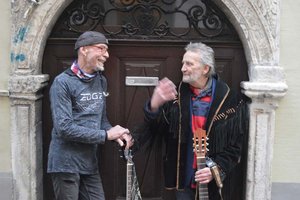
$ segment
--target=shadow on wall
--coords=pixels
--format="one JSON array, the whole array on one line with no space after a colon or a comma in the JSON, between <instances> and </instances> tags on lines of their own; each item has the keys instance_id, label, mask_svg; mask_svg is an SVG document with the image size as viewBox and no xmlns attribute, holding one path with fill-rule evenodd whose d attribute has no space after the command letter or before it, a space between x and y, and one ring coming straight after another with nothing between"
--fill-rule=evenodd
<instances>
[{"instance_id":1,"label":"shadow on wall","mask_svg":"<svg viewBox=\"0 0 300 200\"><path fill-rule=\"evenodd\" d=\"M0 200L8 200L12 199L12 174L10 173L1 173L0 171Z\"/></svg>"},{"instance_id":2,"label":"shadow on wall","mask_svg":"<svg viewBox=\"0 0 300 200\"><path fill-rule=\"evenodd\" d=\"M272 186L272 190L271 199L274 200L299 200L300 196L300 184L298 183L273 183Z\"/></svg>"}]
</instances>

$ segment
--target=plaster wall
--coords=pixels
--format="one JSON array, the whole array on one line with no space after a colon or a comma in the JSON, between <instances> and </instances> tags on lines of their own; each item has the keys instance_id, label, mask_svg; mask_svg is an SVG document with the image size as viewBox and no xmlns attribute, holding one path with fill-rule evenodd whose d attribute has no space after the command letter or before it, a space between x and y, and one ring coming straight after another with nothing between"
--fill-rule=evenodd
<instances>
[{"instance_id":1,"label":"plaster wall","mask_svg":"<svg viewBox=\"0 0 300 200\"><path fill-rule=\"evenodd\" d=\"M10 104L8 90L8 81L10 73L10 54L11 22L11 16L10 12L11 10L11 6L10 1L0 1L0 28L1 26L0 35L0 71L1 69L0 78L0 200L5 200L12 199L13 184L12 183L11 150L10 125Z\"/></svg>"},{"instance_id":2,"label":"plaster wall","mask_svg":"<svg viewBox=\"0 0 300 200\"><path fill-rule=\"evenodd\" d=\"M1 69L0 79L0 128L0 172L11 172L11 159L10 148L11 150L10 141L10 114L9 110L10 110L8 94L8 82L10 71L10 38L11 28L10 1L0 1L0 28L1 26L0 35L0 71Z\"/></svg>"},{"instance_id":3,"label":"plaster wall","mask_svg":"<svg viewBox=\"0 0 300 200\"><path fill-rule=\"evenodd\" d=\"M300 42L300 11L299 13L300 5L300 1L286 0L281 1L280 44L280 66L284 68L286 75L286 81L289 88L286 96L282 99L276 112L276 121L274 147L274 153L272 177L272 182L300 183L300 175L299 171L300 167L300 156L299 158L300 147L299 143L300 139L299 129L300 119L300 106L299 102L300 96L300 60L299 56Z\"/></svg>"}]
</instances>

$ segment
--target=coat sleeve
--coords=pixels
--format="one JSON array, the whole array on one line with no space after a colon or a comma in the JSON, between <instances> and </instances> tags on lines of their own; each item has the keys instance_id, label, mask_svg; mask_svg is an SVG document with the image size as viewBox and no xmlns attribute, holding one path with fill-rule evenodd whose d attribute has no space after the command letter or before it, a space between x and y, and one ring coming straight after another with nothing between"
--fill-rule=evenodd
<instances>
[{"instance_id":1,"label":"coat sleeve","mask_svg":"<svg viewBox=\"0 0 300 200\"><path fill-rule=\"evenodd\" d=\"M219 115L217 115L215 121L216 125L214 127L212 131L213 135L209 140L213 145L209 147L210 154L223 172L227 174L240 162L243 145L245 137L248 132L249 117L248 108L248 104L241 100L237 107L230 108L226 110Z\"/></svg>"},{"instance_id":2,"label":"coat sleeve","mask_svg":"<svg viewBox=\"0 0 300 200\"><path fill-rule=\"evenodd\" d=\"M144 119L143 123L136 125L133 130L132 133L135 141L133 149L135 151L139 150L142 146L147 146L145 147L149 148L153 145L154 141L157 136L161 136L165 129L165 120L161 120L166 118L163 117L164 110L163 112L163 107L159 108L160 109L156 112L152 112L150 109L150 100L148 100L145 104L143 109L144 113Z\"/></svg>"}]
</instances>

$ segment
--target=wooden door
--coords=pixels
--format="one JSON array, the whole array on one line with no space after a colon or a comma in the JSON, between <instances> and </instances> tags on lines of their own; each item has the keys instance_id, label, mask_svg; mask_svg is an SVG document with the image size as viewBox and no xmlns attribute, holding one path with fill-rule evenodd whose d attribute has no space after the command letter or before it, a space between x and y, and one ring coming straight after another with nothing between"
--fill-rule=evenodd
<instances>
[{"instance_id":1,"label":"wooden door","mask_svg":"<svg viewBox=\"0 0 300 200\"><path fill-rule=\"evenodd\" d=\"M143 113L142 109L146 100L150 98L154 87L152 86L129 86L125 84L126 78L138 76L147 77L156 77L160 78L167 77L177 83L181 80L181 63L182 57L186 43L165 43L161 42L153 43L142 42L128 43L114 42L109 45L110 57L105 65L105 75L108 80L108 90L110 94L107 100L107 110L109 119L113 125L118 124L122 126L127 127L131 130L143 120ZM52 125L49 103L49 98L48 94L50 85L55 77L64 70L69 67L75 57L75 53L73 49L74 41L67 41L49 39L45 51L43 65L43 73L50 75L50 81L48 86L44 92L43 109L44 172L46 170L47 157ZM163 184L162 160L163 156L163 145L162 141L156 141L153 147L147 150L143 148L135 155L134 160L136 167L137 174L143 199L160 199L173 200L174 196L173 192L165 190ZM116 199L125 199L126 164L120 156L118 144L112 142L108 142L99 148L100 171L107 199L111 200ZM224 44L212 43L211 45L215 49L216 57L217 71L221 78L228 82L231 87L238 89L240 81L248 79L245 60L241 44ZM44 199L53 199L53 195L51 183L49 176L44 173Z\"/></svg>"},{"instance_id":2,"label":"wooden door","mask_svg":"<svg viewBox=\"0 0 300 200\"><path fill-rule=\"evenodd\" d=\"M130 45L129 43L126 45L111 45L110 48L111 55L106 65L105 73L108 79L109 90L110 94L108 102L108 113L110 119L113 124L120 124L132 130L137 125L143 121L143 107L145 103L150 97L152 93L153 87L149 86L126 86L125 82L126 78L135 77L156 77L160 79L165 76L169 77L177 83L180 79L180 74L181 60L183 52L183 48L179 46L146 45L148 44ZM158 141L149 151L144 150L138 151L134 158L136 166L137 174L140 186L144 199L161 198L164 196L169 196L169 199L173 199L172 194L164 191L163 183L162 164L162 141ZM100 169L103 173L103 182L109 182L114 176L114 187L108 187L104 186L109 200L125 196L125 163L117 159L114 159L116 164L112 171L108 166L112 161L110 156L106 154L103 162L109 164L105 165L100 164ZM109 148L115 153L113 157L117 158L118 154L111 145Z\"/></svg>"},{"instance_id":3,"label":"wooden door","mask_svg":"<svg viewBox=\"0 0 300 200\"><path fill-rule=\"evenodd\" d=\"M74 0L65 9L55 24L47 42L44 54L42 73L50 75L49 86L44 90L43 109L43 144L44 166L44 199L49 200L54 198L50 179L46 172L48 150L51 134L52 124L48 92L53 80L57 75L70 66L75 57L74 47L75 39L83 32L87 30L95 30L104 33L110 41L109 49L110 57L105 66L105 75L108 80L108 89L110 94L107 101L108 117L113 125L119 124L132 130L143 118L142 108L145 102L152 94L153 86L126 85L126 80L132 81L132 77L156 77L160 79L166 76L177 84L181 79L181 61L185 45L189 42L203 41L214 48L216 55L216 70L221 79L225 80L233 89L240 90L239 84L243 80L248 80L246 63L241 43L235 30L226 17L212 1L199 0L173 1L149 1L133 0L127 1L121 0L115 1L93 0ZM136 166L137 174L143 199L157 199L174 200L174 193L164 189L162 169L163 143L159 140L154 142L153 147L147 150L143 149L136 153L134 159ZM124 199L125 193L125 161L119 157L119 147L114 142L108 142L104 145L99 148L100 169L107 200ZM241 171L240 188L236 188L235 196L232 200L240 200L243 187L245 172ZM245 165L242 169L247 169Z\"/></svg>"}]
</instances>

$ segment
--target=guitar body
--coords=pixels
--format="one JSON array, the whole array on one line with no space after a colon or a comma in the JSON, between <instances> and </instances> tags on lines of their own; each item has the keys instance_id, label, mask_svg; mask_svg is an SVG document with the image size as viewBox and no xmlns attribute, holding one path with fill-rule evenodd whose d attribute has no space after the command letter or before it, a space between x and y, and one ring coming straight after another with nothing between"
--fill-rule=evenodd
<instances>
[{"instance_id":1,"label":"guitar body","mask_svg":"<svg viewBox=\"0 0 300 200\"><path fill-rule=\"evenodd\" d=\"M195 131L194 136L194 150L196 154L197 164L197 168L198 170L202 169L206 167L206 160L205 158L207 150L207 142L206 131L202 129L199 128ZM198 190L198 194L199 200L209 200L209 197L207 184L201 184L197 183Z\"/></svg>"}]
</instances>

